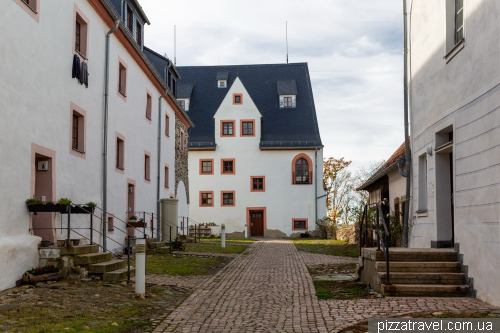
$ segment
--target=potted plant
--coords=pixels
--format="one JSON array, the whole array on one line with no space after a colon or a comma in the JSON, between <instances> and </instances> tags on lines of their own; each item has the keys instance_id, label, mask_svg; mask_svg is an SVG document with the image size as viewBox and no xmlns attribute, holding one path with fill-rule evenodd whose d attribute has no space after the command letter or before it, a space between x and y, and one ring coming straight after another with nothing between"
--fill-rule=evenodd
<instances>
[{"instance_id":1,"label":"potted plant","mask_svg":"<svg viewBox=\"0 0 500 333\"><path fill-rule=\"evenodd\" d=\"M132 215L129 217L129 221L132 222L137 222L138 218L136 215Z\"/></svg>"},{"instance_id":2,"label":"potted plant","mask_svg":"<svg viewBox=\"0 0 500 333\"><path fill-rule=\"evenodd\" d=\"M89 202L84 205L80 205L74 206L71 208L71 213L74 214L93 214L97 205L97 204L93 202Z\"/></svg>"},{"instance_id":3,"label":"potted plant","mask_svg":"<svg viewBox=\"0 0 500 333\"><path fill-rule=\"evenodd\" d=\"M74 246L78 246L80 242L80 239L70 239L70 240L73 244Z\"/></svg>"},{"instance_id":4,"label":"potted plant","mask_svg":"<svg viewBox=\"0 0 500 333\"><path fill-rule=\"evenodd\" d=\"M138 217L135 215L133 215L129 218L130 222L128 222L127 226L137 228L143 228L147 225L146 224L141 217L139 220Z\"/></svg>"}]
</instances>

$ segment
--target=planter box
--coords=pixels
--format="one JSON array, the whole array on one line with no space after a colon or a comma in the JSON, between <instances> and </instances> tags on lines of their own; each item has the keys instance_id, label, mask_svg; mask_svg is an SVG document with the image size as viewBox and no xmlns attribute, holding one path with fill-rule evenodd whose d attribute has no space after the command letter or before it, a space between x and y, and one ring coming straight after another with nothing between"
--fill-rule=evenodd
<instances>
[{"instance_id":1,"label":"planter box","mask_svg":"<svg viewBox=\"0 0 500 333\"><path fill-rule=\"evenodd\" d=\"M146 227L146 223L144 222L128 222L127 227L142 228Z\"/></svg>"},{"instance_id":2,"label":"planter box","mask_svg":"<svg viewBox=\"0 0 500 333\"><path fill-rule=\"evenodd\" d=\"M28 211L31 212L56 212L64 214L66 214L68 211L69 206L53 205L28 205Z\"/></svg>"},{"instance_id":3,"label":"planter box","mask_svg":"<svg viewBox=\"0 0 500 333\"><path fill-rule=\"evenodd\" d=\"M91 206L74 206L72 207L71 208L71 214L93 214L95 209L95 207Z\"/></svg>"}]
</instances>

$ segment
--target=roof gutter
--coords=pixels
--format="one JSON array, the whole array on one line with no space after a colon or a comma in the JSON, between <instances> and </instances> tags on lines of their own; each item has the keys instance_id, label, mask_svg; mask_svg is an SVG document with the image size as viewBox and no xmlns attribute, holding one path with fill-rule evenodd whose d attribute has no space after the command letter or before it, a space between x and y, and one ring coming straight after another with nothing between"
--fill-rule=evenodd
<instances>
[{"instance_id":1,"label":"roof gutter","mask_svg":"<svg viewBox=\"0 0 500 333\"><path fill-rule=\"evenodd\" d=\"M397 168L398 164L398 162L396 162L391 165L378 174L375 174L372 179L368 181L356 189L356 191L366 190L367 187L373 184L379 180L384 176L386 175L391 171L392 171Z\"/></svg>"}]
</instances>

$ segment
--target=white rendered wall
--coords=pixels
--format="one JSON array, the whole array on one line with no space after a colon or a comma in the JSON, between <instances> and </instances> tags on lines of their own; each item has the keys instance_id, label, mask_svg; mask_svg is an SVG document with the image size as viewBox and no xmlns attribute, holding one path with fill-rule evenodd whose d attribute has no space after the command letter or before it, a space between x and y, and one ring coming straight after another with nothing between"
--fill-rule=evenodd
<instances>
[{"instance_id":1,"label":"white rendered wall","mask_svg":"<svg viewBox=\"0 0 500 333\"><path fill-rule=\"evenodd\" d=\"M31 179L31 143L56 151L56 199L67 197L75 203L95 202L102 208L102 173L105 48L105 34L109 29L88 2L83 0L71 1L41 0L39 24L14 1L6 1L0 14L2 42L0 46L0 54L4 65L0 67L0 96L4 121L0 121L0 189L0 209L3 213L0 219L0 244L13 241L18 250L9 262L19 262L10 265L0 260L0 289L14 284L13 276L20 277L27 267L33 264L32 256L20 252L27 251L36 254L36 244L27 239L30 215L24 202L30 197ZM127 178L136 179L136 210L156 212L156 202L158 99L163 92L157 90L116 37L112 35L110 51L109 117L108 148L108 211L125 220L126 206ZM73 52L73 20L75 3L89 19L89 89L71 78ZM87 112L86 144L85 160L70 154L70 101ZM125 135L125 175L115 171L115 130ZM117 94L118 55L128 64L127 102L123 101ZM174 167L174 137L166 138L162 133L162 166L167 163ZM144 150L151 152L151 185L144 182ZM146 89L153 93L152 124L145 121ZM72 216L72 227L89 227L88 216ZM170 133L174 133L175 116L168 104L163 100L161 113L168 112L170 116ZM123 243L125 234L116 230L112 236L118 243ZM169 197L173 189L167 190L161 185L161 197ZM170 183L175 184L174 168L170 167ZM108 249L122 248L117 244L108 240ZM124 229L124 225L115 218L115 226ZM56 227L61 225L60 215L56 214ZM5 255L4 247L0 246L0 259ZM58 231L57 238L64 238L65 234ZM66 226L67 217L63 216L62 223ZM159 184L163 184L163 168ZM83 233L87 238L90 234L86 229ZM12 276L3 275L8 271L12 272ZM100 224L94 218L95 228ZM95 232L94 239L100 239Z\"/></svg>"},{"instance_id":2,"label":"white rendered wall","mask_svg":"<svg viewBox=\"0 0 500 333\"><path fill-rule=\"evenodd\" d=\"M295 156L301 153L306 153L315 164L315 150L273 150L261 151L259 147L261 127L261 115L241 82L238 77L228 91L227 95L215 115L215 138L217 146L216 151L189 151L190 186L190 217L198 222L214 222L219 225L225 223L227 232L244 231L247 217L247 207L266 207L266 221L268 230L278 230L287 235L304 231L292 231L292 219L304 218L308 219L308 230L315 230L315 192L314 185L292 185L292 161ZM255 119L255 137L240 137L240 119ZM235 120L235 137L220 137L220 120ZM214 175L199 175L199 159L214 159ZM199 200L199 191L214 191L214 207L200 207ZM250 176L265 176L265 192L251 192ZM318 180L317 178L318 197L324 194L322 183L322 163L323 157L322 150L318 150L317 163ZM234 159L235 159L235 175L221 175L221 159ZM221 191L235 191L235 207L221 207ZM318 199L318 219L326 216L326 204L324 199ZM232 105L232 99L233 93L243 93L243 105ZM276 111L285 113L286 109Z\"/></svg>"},{"instance_id":3,"label":"white rendered wall","mask_svg":"<svg viewBox=\"0 0 500 333\"><path fill-rule=\"evenodd\" d=\"M436 148L436 133L452 125L454 133L453 147L455 242L460 244L460 251L464 256L464 265L468 266L469 276L474 278L474 286L478 298L496 305L500 305L500 286L497 281L500 268L500 232L499 217L500 210L499 165L500 125L500 38L498 32L500 28L500 8L497 1L481 0L464 0L465 46L448 62L443 58L446 54L445 1L420 0L413 2L411 16L411 112L412 126L413 208L414 224L411 230L410 247L430 247L432 241L436 240L439 221L436 214L436 198L441 195L436 189L436 154L428 155L427 180L428 205L426 213L420 214L415 213L418 206L418 182L419 176L418 157L425 153L426 147Z\"/></svg>"}]
</instances>

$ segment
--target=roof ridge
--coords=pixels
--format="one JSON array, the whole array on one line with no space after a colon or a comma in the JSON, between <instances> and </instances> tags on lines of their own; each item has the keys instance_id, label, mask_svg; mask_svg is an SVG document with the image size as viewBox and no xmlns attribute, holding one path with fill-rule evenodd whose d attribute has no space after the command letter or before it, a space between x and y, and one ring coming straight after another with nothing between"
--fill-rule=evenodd
<instances>
[{"instance_id":1,"label":"roof ridge","mask_svg":"<svg viewBox=\"0 0 500 333\"><path fill-rule=\"evenodd\" d=\"M283 63L273 64L256 64L236 65L219 65L199 66L194 66L196 65L190 66L177 66L177 68L219 68L240 67L244 67L265 66L270 66L274 67L283 66L299 66L297 65L303 66L307 66L307 62L303 62L299 63L293 63L287 64Z\"/></svg>"}]
</instances>

